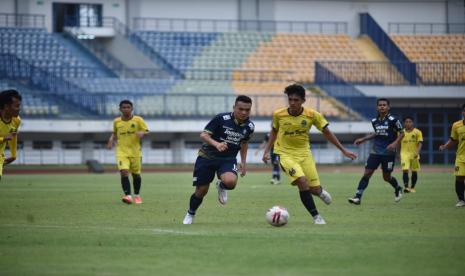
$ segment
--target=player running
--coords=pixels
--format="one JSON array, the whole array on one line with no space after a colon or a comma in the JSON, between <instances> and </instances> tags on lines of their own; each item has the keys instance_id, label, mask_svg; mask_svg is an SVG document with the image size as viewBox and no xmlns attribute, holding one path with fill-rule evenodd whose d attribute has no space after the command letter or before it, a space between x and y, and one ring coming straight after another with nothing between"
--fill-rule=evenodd
<instances>
[{"instance_id":1,"label":"player running","mask_svg":"<svg viewBox=\"0 0 465 276\"><path fill-rule=\"evenodd\" d=\"M316 169L316 165L310 150L310 141L309 132L312 126L314 126L323 133L327 140L333 144L347 157L354 160L357 156L343 147L337 138L330 130L327 122L323 115L312 109L303 107L305 100L305 90L301 85L294 84L285 88L284 92L288 97L289 107L278 109L273 113L273 119L272 128L268 145L265 149L262 160L266 163L270 160L270 151L273 146L275 154L279 155L279 161L283 170L291 180L291 184L298 187L301 200L305 207L312 216L315 224L327 224L319 213L313 199L312 194L321 198L326 204L330 204L332 199L329 193L321 187L319 177Z\"/></svg>"},{"instance_id":2,"label":"player running","mask_svg":"<svg viewBox=\"0 0 465 276\"><path fill-rule=\"evenodd\" d=\"M16 160L17 146L17 135L18 131L21 121L19 115L21 104L22 96L15 90L5 90L0 93L0 114L1 118L0 123L0 180L3 173L3 167L8 164L9 164ZM5 158L4 152L7 144L8 142L11 157Z\"/></svg>"},{"instance_id":3,"label":"player running","mask_svg":"<svg viewBox=\"0 0 465 276\"><path fill-rule=\"evenodd\" d=\"M141 139L149 133L148 127L142 117L133 115L133 103L128 100L122 100L119 105L121 116L114 119L113 124L113 132L108 141L107 146L108 149L112 149L114 144L116 143L116 155L118 170L120 171L121 179L121 183L124 194L122 201L128 204L134 203L141 204L142 200L140 195L141 183L141 168L142 164ZM131 173L133 178L134 200L131 195L131 187L129 177L129 173Z\"/></svg>"},{"instance_id":4,"label":"player running","mask_svg":"<svg viewBox=\"0 0 465 276\"><path fill-rule=\"evenodd\" d=\"M422 146L423 139L422 132L418 129L414 127L414 122L412 117L408 116L404 118L404 128L405 126L404 136L401 141L400 159L403 172L404 192L407 193L414 193L416 192L415 188L418 178L417 174L420 169L420 154ZM409 170L413 171L412 172L411 179L411 186L409 189Z\"/></svg>"},{"instance_id":5,"label":"player running","mask_svg":"<svg viewBox=\"0 0 465 276\"><path fill-rule=\"evenodd\" d=\"M193 186L195 186L195 192L190 196L189 208L183 220L183 224L192 224L197 211L209 189L210 184L216 175L219 179L216 184L220 204L225 205L228 199L227 190L232 190L236 187L237 181L237 171L239 170L242 177L246 174L246 159L248 148L248 142L254 131L254 124L248 119L251 111L252 101L248 96L240 95L236 98L233 108L233 112L222 113L215 116L206 126L200 136L203 141L202 147L200 148L197 159L195 163L193 175ZM238 169L236 156L240 151L241 161Z\"/></svg>"},{"instance_id":6,"label":"player running","mask_svg":"<svg viewBox=\"0 0 465 276\"><path fill-rule=\"evenodd\" d=\"M370 179L376 169L381 165L383 173L383 179L391 185L395 190L395 202L399 202L402 196L402 187L400 187L396 179L391 174L394 168L396 152L399 143L402 139L404 135L402 124L398 119L389 113L390 109L390 104L389 99L381 98L377 100L378 116L371 120L375 133L370 134L362 138L356 139L354 144L359 145L369 140L374 139L373 147L366 163L364 174L359 183L355 196L348 199L349 203L360 205L362 196L364 191L367 187Z\"/></svg>"},{"instance_id":7,"label":"player running","mask_svg":"<svg viewBox=\"0 0 465 276\"><path fill-rule=\"evenodd\" d=\"M462 106L462 120L456 122L452 125L450 137L446 144L440 145L439 150L443 151L457 145L457 148L455 164L455 188L458 200L456 207L465 207L464 191L465 189L465 103Z\"/></svg>"}]
</instances>

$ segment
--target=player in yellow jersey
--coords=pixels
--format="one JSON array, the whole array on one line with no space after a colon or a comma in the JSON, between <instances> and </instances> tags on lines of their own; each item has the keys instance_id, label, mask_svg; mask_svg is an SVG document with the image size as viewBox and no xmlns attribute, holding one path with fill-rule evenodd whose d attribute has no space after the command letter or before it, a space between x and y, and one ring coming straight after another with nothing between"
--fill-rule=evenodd
<instances>
[{"instance_id":1,"label":"player in yellow jersey","mask_svg":"<svg viewBox=\"0 0 465 276\"><path fill-rule=\"evenodd\" d=\"M118 168L121 176L121 183L124 194L122 201L128 204L134 203L141 204L142 202L140 195L141 181L141 165L142 158L141 143L141 139L148 134L149 130L145 122L142 117L133 115L133 105L131 101L127 100L122 100L119 105L119 108L122 115L113 120L113 132L108 141L107 147L111 150L116 141L116 156ZM130 172L133 178L134 196L134 200L132 197L129 176Z\"/></svg>"},{"instance_id":2,"label":"player in yellow jersey","mask_svg":"<svg viewBox=\"0 0 465 276\"><path fill-rule=\"evenodd\" d=\"M17 142L17 135L21 120L19 116L20 109L22 97L16 90L5 90L0 93L0 114L1 118L0 123L0 180L3 174L3 166L9 164L16 160ZM8 144L10 151L11 156L6 158L4 152L7 144Z\"/></svg>"},{"instance_id":3,"label":"player in yellow jersey","mask_svg":"<svg viewBox=\"0 0 465 276\"><path fill-rule=\"evenodd\" d=\"M401 141L401 147L400 154L401 164L403 172L404 192L409 193L416 193L415 186L418 179L418 174L417 174L420 169L420 152L422 147L423 137L422 132L418 129L414 127L414 122L412 117L408 116L404 118L404 136ZM412 172L411 181L411 186L409 189L409 170L413 171Z\"/></svg>"},{"instance_id":4,"label":"player in yellow jersey","mask_svg":"<svg viewBox=\"0 0 465 276\"><path fill-rule=\"evenodd\" d=\"M456 178L455 183L455 188L458 200L456 207L465 207L464 191L465 189L465 103L462 106L462 120L456 122L452 125L450 137L446 144L440 145L439 150L444 151L442 150L448 149L457 144L457 148L455 164L455 174Z\"/></svg>"},{"instance_id":5,"label":"player in yellow jersey","mask_svg":"<svg viewBox=\"0 0 465 276\"><path fill-rule=\"evenodd\" d=\"M320 197L326 204L330 204L332 200L330 194L321 187L315 163L310 150L310 141L309 132L312 125L322 132L326 139L336 146L345 156L351 159L355 159L356 155L343 147L337 138L330 130L328 126L329 124L323 116L315 110L303 107L305 100L305 90L301 85L294 84L285 88L284 93L287 94L289 107L276 110L273 114L273 122L269 140L262 159L266 164L270 158L270 150L274 145L274 153L278 155L281 168L288 176L292 182L291 184L298 187L301 200L303 204L312 216L315 224L326 224L325 220L319 214L313 199L312 194Z\"/></svg>"}]
</instances>

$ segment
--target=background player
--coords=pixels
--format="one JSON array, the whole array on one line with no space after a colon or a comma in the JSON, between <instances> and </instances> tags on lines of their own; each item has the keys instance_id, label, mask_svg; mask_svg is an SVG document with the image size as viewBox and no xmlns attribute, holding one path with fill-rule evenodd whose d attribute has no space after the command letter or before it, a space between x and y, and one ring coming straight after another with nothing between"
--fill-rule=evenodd
<instances>
[{"instance_id":1,"label":"background player","mask_svg":"<svg viewBox=\"0 0 465 276\"><path fill-rule=\"evenodd\" d=\"M141 139L148 134L149 130L145 122L142 117L133 115L133 105L131 101L127 100L122 100L119 105L121 116L114 119L113 124L113 132L108 141L107 147L111 150L116 141L116 156L118 168L121 176L121 183L124 194L122 201L130 205L133 201L131 194L131 190L129 178L129 173L131 173L133 178L134 196L135 194L134 201L136 204L141 204L142 200L140 196L141 182L141 164L142 160L141 143Z\"/></svg>"},{"instance_id":2,"label":"background player","mask_svg":"<svg viewBox=\"0 0 465 276\"><path fill-rule=\"evenodd\" d=\"M412 117L408 116L404 118L404 128L405 126L404 136L401 142L400 159L403 172L404 192L409 193L409 192L414 193L416 192L415 188L418 178L417 172L420 170L420 154L422 146L423 139L422 132L418 129L414 127L414 122ZM413 171L412 172L411 181L411 188L409 188L409 170Z\"/></svg>"},{"instance_id":3,"label":"background player","mask_svg":"<svg viewBox=\"0 0 465 276\"><path fill-rule=\"evenodd\" d=\"M288 175L292 182L291 184L298 187L301 200L303 204L312 216L315 224L326 224L325 220L319 214L313 199L312 194L320 197L326 204L330 204L332 200L330 194L321 187L314 159L310 150L310 141L309 132L311 127L314 126L323 133L327 140L333 144L347 157L355 159L356 155L343 147L337 138L330 130L328 126L329 124L323 116L315 110L303 107L305 100L305 90L301 85L294 84L285 88L284 92L288 97L289 108L276 109L273 114L273 122L269 142L264 152L262 160L266 163L270 160L270 151L273 146L276 154L279 155L280 164L284 172Z\"/></svg>"},{"instance_id":4,"label":"background player","mask_svg":"<svg viewBox=\"0 0 465 276\"><path fill-rule=\"evenodd\" d=\"M246 173L246 159L248 148L248 142L254 131L254 124L249 119L252 104L252 100L247 96L241 95L236 98L232 112L222 113L215 116L206 126L200 136L203 141L203 143L194 166L193 179L194 192L190 198L189 208L182 224L192 224L197 210L208 192L210 184L216 176L221 180L217 181L218 197L219 202L223 205L227 203L227 190L233 190L237 183L237 154L240 150L241 161L239 167L240 172L243 177Z\"/></svg>"},{"instance_id":5,"label":"background player","mask_svg":"<svg viewBox=\"0 0 465 276\"><path fill-rule=\"evenodd\" d=\"M390 104L389 99L381 98L377 100L378 116L371 121L375 132L364 137L355 140L354 144L359 145L369 140L374 139L373 147L366 163L364 174L359 183L355 196L348 199L349 203L360 205L362 196L369 183L369 180L376 169L381 165L383 173L383 179L390 184L395 190L395 202L399 202L402 196L402 189L395 178L391 176L394 167L396 152L399 143L404 136L402 124L399 120L389 113L390 109Z\"/></svg>"},{"instance_id":6,"label":"background player","mask_svg":"<svg viewBox=\"0 0 465 276\"><path fill-rule=\"evenodd\" d=\"M19 115L21 104L22 96L15 90L5 90L0 93L0 114L1 118L0 123L0 180L3 173L3 166L11 163L16 160L17 144L17 135L18 131L21 121ZM7 142L10 150L10 157L6 158L4 154Z\"/></svg>"},{"instance_id":7,"label":"background player","mask_svg":"<svg viewBox=\"0 0 465 276\"><path fill-rule=\"evenodd\" d=\"M448 149L454 146L454 145L458 145L457 148L455 164L455 188L458 200L456 207L465 207L464 191L465 189L465 103L462 106L462 120L456 122L452 125L450 137L446 144L440 145L439 150L444 151L442 150Z\"/></svg>"},{"instance_id":8,"label":"background player","mask_svg":"<svg viewBox=\"0 0 465 276\"><path fill-rule=\"evenodd\" d=\"M281 177L280 172L279 159L279 155L275 154L272 147L270 151L270 155L272 167L272 178L270 181L270 183L275 185L280 184ZM260 144L259 149L264 149L268 144L270 136L270 133L267 133L262 143ZM258 149L255 154L258 154Z\"/></svg>"}]
</instances>

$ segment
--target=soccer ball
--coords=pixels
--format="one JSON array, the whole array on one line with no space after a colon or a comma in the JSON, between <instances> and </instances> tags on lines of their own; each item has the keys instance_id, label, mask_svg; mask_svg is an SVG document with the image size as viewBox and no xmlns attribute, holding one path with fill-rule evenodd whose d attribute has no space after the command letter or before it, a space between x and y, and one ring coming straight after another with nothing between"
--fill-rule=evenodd
<instances>
[{"instance_id":1,"label":"soccer ball","mask_svg":"<svg viewBox=\"0 0 465 276\"><path fill-rule=\"evenodd\" d=\"M273 207L269 209L266 213L266 220L273 226L279 227L284 225L288 223L289 215L289 214L286 208L279 206L273 206Z\"/></svg>"}]
</instances>

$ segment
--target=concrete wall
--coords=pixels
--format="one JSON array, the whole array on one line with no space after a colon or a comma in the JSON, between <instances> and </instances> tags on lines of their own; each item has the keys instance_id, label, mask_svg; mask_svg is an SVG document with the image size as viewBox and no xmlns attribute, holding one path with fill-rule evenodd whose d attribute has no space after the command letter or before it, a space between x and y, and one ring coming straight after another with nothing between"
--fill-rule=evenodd
<instances>
[{"instance_id":1,"label":"concrete wall","mask_svg":"<svg viewBox=\"0 0 465 276\"><path fill-rule=\"evenodd\" d=\"M14 0L3 0L1 1L0 2L0 11L3 13L15 13L15 4Z\"/></svg>"}]
</instances>

